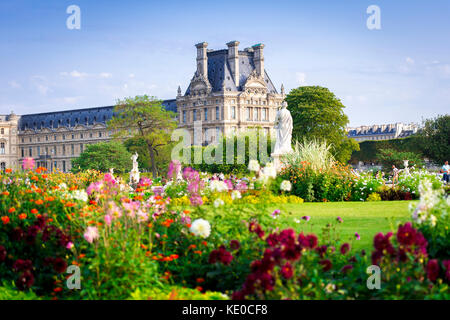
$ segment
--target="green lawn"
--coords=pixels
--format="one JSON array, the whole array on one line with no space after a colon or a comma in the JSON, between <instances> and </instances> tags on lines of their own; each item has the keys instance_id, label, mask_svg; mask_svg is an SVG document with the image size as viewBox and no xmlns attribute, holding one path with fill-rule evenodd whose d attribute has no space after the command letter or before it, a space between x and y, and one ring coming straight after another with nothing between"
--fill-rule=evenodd
<instances>
[{"instance_id":1,"label":"green lawn","mask_svg":"<svg viewBox=\"0 0 450 320\"><path fill-rule=\"evenodd\" d=\"M356 249L362 249L371 250L373 246L372 242L375 234L379 232L385 232L396 230L397 224L410 220L410 214L408 208L410 201L380 201L376 202L337 202L319 203L285 204L272 208L274 209L281 208L281 214L278 220L284 228L289 227L293 228L297 231L303 231L306 233L314 232L320 237L323 228L327 223L334 222L339 215L343 220L343 223L339 224L337 228L342 241L348 241L353 240L355 232L359 233L362 238L358 241L353 241L353 247ZM300 219L303 216L311 216L309 222ZM300 223L294 222L299 219Z\"/></svg>"}]
</instances>

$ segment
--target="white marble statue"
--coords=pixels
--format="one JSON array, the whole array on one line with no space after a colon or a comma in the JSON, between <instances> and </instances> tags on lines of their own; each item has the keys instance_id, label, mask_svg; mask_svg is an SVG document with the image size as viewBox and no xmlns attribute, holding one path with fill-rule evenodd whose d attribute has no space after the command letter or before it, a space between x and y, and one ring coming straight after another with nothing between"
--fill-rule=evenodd
<instances>
[{"instance_id":1,"label":"white marble statue","mask_svg":"<svg viewBox=\"0 0 450 320\"><path fill-rule=\"evenodd\" d=\"M278 111L276 115L274 128L276 129L276 141L273 154L276 155L280 155L292 152L292 148L291 143L292 138L293 120L290 112L287 108L287 103L288 102L284 101L281 108Z\"/></svg>"},{"instance_id":2,"label":"white marble statue","mask_svg":"<svg viewBox=\"0 0 450 320\"><path fill-rule=\"evenodd\" d=\"M140 175L138 167L138 163L137 161L138 155L136 152L131 158L133 162L133 166L131 171L130 172L130 184L136 184L138 183L140 179Z\"/></svg>"}]
</instances>

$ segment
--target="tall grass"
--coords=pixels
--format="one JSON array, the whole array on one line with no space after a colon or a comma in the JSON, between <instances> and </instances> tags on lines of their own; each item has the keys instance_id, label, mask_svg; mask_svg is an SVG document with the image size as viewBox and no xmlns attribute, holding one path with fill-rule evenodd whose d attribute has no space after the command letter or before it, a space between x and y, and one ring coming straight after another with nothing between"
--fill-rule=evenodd
<instances>
[{"instance_id":1,"label":"tall grass","mask_svg":"<svg viewBox=\"0 0 450 320\"><path fill-rule=\"evenodd\" d=\"M313 170L317 171L322 170L327 170L331 168L335 160L330 151L330 146L324 141L314 140L309 141L305 140L301 143L299 141L295 141L293 148L293 152L288 154L284 155L281 160L284 165L299 166L301 162L308 162Z\"/></svg>"}]
</instances>

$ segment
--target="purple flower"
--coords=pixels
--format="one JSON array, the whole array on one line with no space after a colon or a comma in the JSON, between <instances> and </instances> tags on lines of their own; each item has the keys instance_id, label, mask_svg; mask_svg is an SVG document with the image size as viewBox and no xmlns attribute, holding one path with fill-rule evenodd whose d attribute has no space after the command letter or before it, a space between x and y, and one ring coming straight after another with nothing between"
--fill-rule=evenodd
<instances>
[{"instance_id":1,"label":"purple flower","mask_svg":"<svg viewBox=\"0 0 450 320\"><path fill-rule=\"evenodd\" d=\"M339 215L336 220L340 223L344 222L343 221L343 220Z\"/></svg>"},{"instance_id":2,"label":"purple flower","mask_svg":"<svg viewBox=\"0 0 450 320\"><path fill-rule=\"evenodd\" d=\"M190 198L191 205L195 206L199 206L203 204L203 200L202 200L201 196L200 196L197 194L193 194Z\"/></svg>"},{"instance_id":3,"label":"purple flower","mask_svg":"<svg viewBox=\"0 0 450 320\"><path fill-rule=\"evenodd\" d=\"M355 234L356 240L360 240L360 236L358 232L355 232Z\"/></svg>"},{"instance_id":4,"label":"purple flower","mask_svg":"<svg viewBox=\"0 0 450 320\"><path fill-rule=\"evenodd\" d=\"M304 216L300 219L306 220L304 221L309 221L311 217L309 216Z\"/></svg>"}]
</instances>

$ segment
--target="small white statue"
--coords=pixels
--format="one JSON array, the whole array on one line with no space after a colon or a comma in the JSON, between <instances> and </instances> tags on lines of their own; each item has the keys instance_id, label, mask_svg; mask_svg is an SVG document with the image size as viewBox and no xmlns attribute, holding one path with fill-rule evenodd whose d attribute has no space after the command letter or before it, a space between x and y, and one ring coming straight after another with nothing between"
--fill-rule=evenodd
<instances>
[{"instance_id":1,"label":"small white statue","mask_svg":"<svg viewBox=\"0 0 450 320\"><path fill-rule=\"evenodd\" d=\"M292 148L291 143L292 138L293 120L290 112L287 108L287 101L283 101L281 109L279 109L276 116L274 128L276 129L276 141L273 154L278 155L286 154L292 152Z\"/></svg>"},{"instance_id":2,"label":"small white statue","mask_svg":"<svg viewBox=\"0 0 450 320\"><path fill-rule=\"evenodd\" d=\"M140 175L138 167L138 163L137 161L138 155L136 152L131 158L133 162L133 166L131 171L130 172L130 184L136 184L138 183L140 179Z\"/></svg>"},{"instance_id":3,"label":"small white statue","mask_svg":"<svg viewBox=\"0 0 450 320\"><path fill-rule=\"evenodd\" d=\"M109 170L109 174L114 178L114 168L110 168Z\"/></svg>"}]
</instances>

